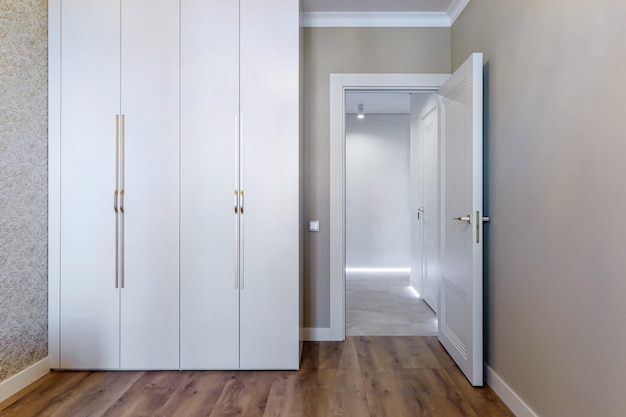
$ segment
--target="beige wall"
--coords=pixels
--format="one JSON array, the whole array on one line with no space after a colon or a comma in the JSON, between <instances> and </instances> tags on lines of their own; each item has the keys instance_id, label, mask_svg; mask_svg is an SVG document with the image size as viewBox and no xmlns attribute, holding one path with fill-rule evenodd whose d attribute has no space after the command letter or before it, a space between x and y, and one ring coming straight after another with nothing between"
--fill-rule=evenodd
<instances>
[{"instance_id":1,"label":"beige wall","mask_svg":"<svg viewBox=\"0 0 626 417\"><path fill-rule=\"evenodd\" d=\"M1 0L0 5L0 382L47 356L47 0Z\"/></svg>"},{"instance_id":2,"label":"beige wall","mask_svg":"<svg viewBox=\"0 0 626 417\"><path fill-rule=\"evenodd\" d=\"M485 52L488 97L486 131L489 207L487 301L487 362L541 417L620 416L626 414L626 329L626 254L626 104L626 3L622 0L600 0L593 2L578 0L539 0L509 1L473 0L452 29L452 59L454 69L473 51Z\"/></svg>"},{"instance_id":3,"label":"beige wall","mask_svg":"<svg viewBox=\"0 0 626 417\"><path fill-rule=\"evenodd\" d=\"M329 160L330 156L329 139L329 73L450 73L450 28L306 28L304 40L305 59L305 219L319 219L321 231L317 233L307 233L305 237L304 260L305 327L330 327L329 256L329 223L330 219L329 196Z\"/></svg>"}]
</instances>

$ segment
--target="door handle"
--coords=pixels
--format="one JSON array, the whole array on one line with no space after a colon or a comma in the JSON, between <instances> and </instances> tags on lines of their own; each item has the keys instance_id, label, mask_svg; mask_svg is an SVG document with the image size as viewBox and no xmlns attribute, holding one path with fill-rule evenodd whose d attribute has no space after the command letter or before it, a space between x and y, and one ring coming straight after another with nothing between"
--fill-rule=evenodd
<instances>
[{"instance_id":1,"label":"door handle","mask_svg":"<svg viewBox=\"0 0 626 417\"><path fill-rule=\"evenodd\" d=\"M468 216L456 217L453 219L459 221L464 221L470 224L472 223L471 214L466 215Z\"/></svg>"},{"instance_id":2,"label":"door handle","mask_svg":"<svg viewBox=\"0 0 626 417\"><path fill-rule=\"evenodd\" d=\"M417 215L418 221L421 217L421 214L424 214L424 207L420 207L419 209L418 207L418 211Z\"/></svg>"}]
</instances>

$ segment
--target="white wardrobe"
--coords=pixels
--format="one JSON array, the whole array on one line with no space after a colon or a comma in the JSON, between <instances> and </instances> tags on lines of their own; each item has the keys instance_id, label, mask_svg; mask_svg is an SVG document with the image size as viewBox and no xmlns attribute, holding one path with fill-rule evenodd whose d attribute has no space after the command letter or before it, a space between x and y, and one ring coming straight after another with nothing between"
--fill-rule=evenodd
<instances>
[{"instance_id":1,"label":"white wardrobe","mask_svg":"<svg viewBox=\"0 0 626 417\"><path fill-rule=\"evenodd\" d=\"M49 354L53 369L296 369L299 365L300 289L299 228L300 131L299 126L299 2L295 0L244 0L238 1L202 0L53 0L49 2L50 151Z\"/></svg>"}]
</instances>

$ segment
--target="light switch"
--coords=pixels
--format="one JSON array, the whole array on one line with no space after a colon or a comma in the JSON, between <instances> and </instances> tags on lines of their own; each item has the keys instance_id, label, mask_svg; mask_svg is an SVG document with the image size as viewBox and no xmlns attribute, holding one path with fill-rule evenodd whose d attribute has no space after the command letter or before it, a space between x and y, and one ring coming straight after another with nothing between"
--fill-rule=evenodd
<instances>
[{"instance_id":1,"label":"light switch","mask_svg":"<svg viewBox=\"0 0 626 417\"><path fill-rule=\"evenodd\" d=\"M319 221L309 221L309 232L318 232L320 231L319 226Z\"/></svg>"}]
</instances>

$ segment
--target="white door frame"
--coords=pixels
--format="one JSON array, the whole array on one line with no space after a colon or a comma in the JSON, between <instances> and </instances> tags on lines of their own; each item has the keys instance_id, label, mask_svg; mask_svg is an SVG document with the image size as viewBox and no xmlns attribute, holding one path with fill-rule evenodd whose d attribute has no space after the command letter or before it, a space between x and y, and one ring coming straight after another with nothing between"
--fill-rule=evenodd
<instances>
[{"instance_id":1,"label":"white door frame","mask_svg":"<svg viewBox=\"0 0 626 417\"><path fill-rule=\"evenodd\" d=\"M345 340L345 191L345 91L350 90L408 90L413 91L436 92L450 76L449 74L330 74L330 340L340 341Z\"/></svg>"}]
</instances>

